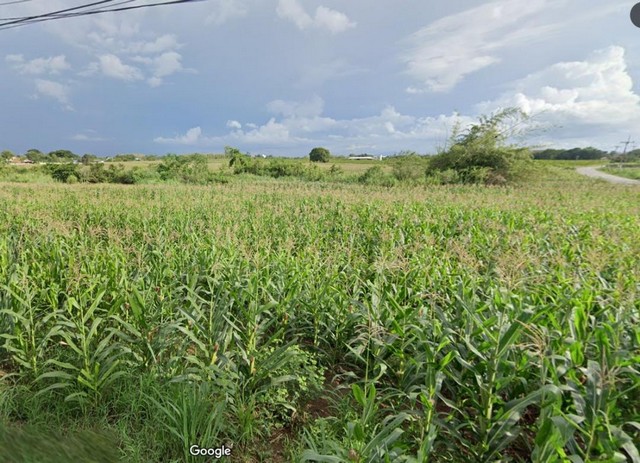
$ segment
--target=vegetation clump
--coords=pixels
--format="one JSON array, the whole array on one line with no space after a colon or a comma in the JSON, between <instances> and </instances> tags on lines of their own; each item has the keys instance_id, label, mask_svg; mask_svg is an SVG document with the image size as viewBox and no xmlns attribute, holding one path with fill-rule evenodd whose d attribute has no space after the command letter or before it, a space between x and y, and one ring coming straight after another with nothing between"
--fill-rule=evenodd
<instances>
[{"instance_id":1,"label":"vegetation clump","mask_svg":"<svg viewBox=\"0 0 640 463\"><path fill-rule=\"evenodd\" d=\"M508 145L507 140L512 135L511 129L527 117L519 109L509 108L500 111L491 116L482 116L478 122L462 133L455 131L451 139L449 148L445 151L436 155L432 158L426 171L428 177L443 177L443 183L471 183L502 184L523 178L532 158L532 154L528 148ZM505 124L509 122L515 123L510 127Z\"/></svg>"},{"instance_id":2,"label":"vegetation clump","mask_svg":"<svg viewBox=\"0 0 640 463\"><path fill-rule=\"evenodd\" d=\"M330 151L328 149L321 147L313 148L309 154L309 159L313 162L317 162L326 163L330 161L331 157Z\"/></svg>"}]
</instances>

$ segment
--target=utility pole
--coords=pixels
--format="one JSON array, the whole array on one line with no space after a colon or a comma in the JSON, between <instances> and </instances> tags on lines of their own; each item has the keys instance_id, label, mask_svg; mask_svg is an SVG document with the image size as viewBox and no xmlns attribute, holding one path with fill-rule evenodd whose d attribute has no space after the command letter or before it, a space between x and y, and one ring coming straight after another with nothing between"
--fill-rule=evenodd
<instances>
[{"instance_id":1,"label":"utility pole","mask_svg":"<svg viewBox=\"0 0 640 463\"><path fill-rule=\"evenodd\" d=\"M619 168L622 168L622 164L624 160L624 157L628 149L628 146L631 144L635 145L634 144L636 143L631 140L631 136L629 136L627 140L628 141L619 142L622 143L624 146L624 148L619 164L618 163Z\"/></svg>"},{"instance_id":2,"label":"utility pole","mask_svg":"<svg viewBox=\"0 0 640 463\"><path fill-rule=\"evenodd\" d=\"M620 142L620 143L624 144L625 147L623 153L621 154L625 155L627 151L628 147L630 144L634 144L636 142L631 141L631 136L629 136L627 141Z\"/></svg>"}]
</instances>

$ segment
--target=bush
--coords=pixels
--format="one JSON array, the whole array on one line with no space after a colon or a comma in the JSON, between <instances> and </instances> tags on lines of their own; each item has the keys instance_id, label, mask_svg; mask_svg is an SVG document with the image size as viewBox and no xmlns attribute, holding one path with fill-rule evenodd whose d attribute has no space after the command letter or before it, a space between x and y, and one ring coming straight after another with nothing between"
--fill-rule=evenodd
<instances>
[{"instance_id":1,"label":"bush","mask_svg":"<svg viewBox=\"0 0 640 463\"><path fill-rule=\"evenodd\" d=\"M176 180L183 183L194 184L206 184L211 182L211 173L208 168L206 156L198 154L192 155L184 155L180 156L174 155L167 155L161 164L158 166L157 171L162 180Z\"/></svg>"},{"instance_id":2,"label":"bush","mask_svg":"<svg viewBox=\"0 0 640 463\"><path fill-rule=\"evenodd\" d=\"M319 147L315 147L317 148L313 148L309 154L309 157L312 162L321 162L325 163L330 161L331 155L329 151L325 148Z\"/></svg>"},{"instance_id":3,"label":"bush","mask_svg":"<svg viewBox=\"0 0 640 463\"><path fill-rule=\"evenodd\" d=\"M67 179L71 176L75 176L77 181L79 174L77 170L77 165L69 163L64 164L53 164L47 165L48 174L49 173L53 179L62 182L67 182Z\"/></svg>"},{"instance_id":4,"label":"bush","mask_svg":"<svg viewBox=\"0 0 640 463\"><path fill-rule=\"evenodd\" d=\"M414 183L422 180L425 169L428 165L429 161L429 157L421 155L413 151L409 151L405 150L397 153L387 159L387 163L392 166L392 174L395 179L401 182L407 182Z\"/></svg>"},{"instance_id":5,"label":"bush","mask_svg":"<svg viewBox=\"0 0 640 463\"><path fill-rule=\"evenodd\" d=\"M359 178L358 181L363 184L368 185L376 185L389 187L393 186L397 183L395 178L389 175L384 172L381 166L373 166L365 171Z\"/></svg>"},{"instance_id":6,"label":"bush","mask_svg":"<svg viewBox=\"0 0 640 463\"><path fill-rule=\"evenodd\" d=\"M471 126L467 133L460 135L454 134L451 146L448 150L433 157L430 162L426 172L428 177L439 172L451 170L457 172L460 183L482 183L495 182L502 178L505 183L516 180L524 176L532 158L530 151L526 148L507 145L506 140L509 135L509 129L503 127L506 120L513 119L522 120L527 117L519 109L511 108L499 112L490 117L481 117L480 122Z\"/></svg>"},{"instance_id":7,"label":"bush","mask_svg":"<svg viewBox=\"0 0 640 463\"><path fill-rule=\"evenodd\" d=\"M345 172L343 168L334 164L332 164L329 170L329 174L337 177L343 175Z\"/></svg>"}]
</instances>

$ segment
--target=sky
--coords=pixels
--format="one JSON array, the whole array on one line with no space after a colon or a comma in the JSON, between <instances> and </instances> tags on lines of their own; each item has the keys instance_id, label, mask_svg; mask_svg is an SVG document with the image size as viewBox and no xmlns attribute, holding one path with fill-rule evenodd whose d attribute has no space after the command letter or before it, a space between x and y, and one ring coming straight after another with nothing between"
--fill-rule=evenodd
<instances>
[{"instance_id":1,"label":"sky","mask_svg":"<svg viewBox=\"0 0 640 463\"><path fill-rule=\"evenodd\" d=\"M199 2L51 21L0 31L0 148L19 154L33 148L46 152L62 149L108 157L119 153L221 153L227 145L252 153L304 157L315 146L327 147L333 154L369 153L387 155L407 150L430 155L445 146L456 124L465 125L505 107L518 107L531 117L519 142L539 147L593 146L610 152L630 137L640 143L640 30L631 23L629 13L635 1L609 0L207 0ZM9 4L0 0L0 18L38 14L86 3L81 0L33 0Z\"/></svg>"}]
</instances>

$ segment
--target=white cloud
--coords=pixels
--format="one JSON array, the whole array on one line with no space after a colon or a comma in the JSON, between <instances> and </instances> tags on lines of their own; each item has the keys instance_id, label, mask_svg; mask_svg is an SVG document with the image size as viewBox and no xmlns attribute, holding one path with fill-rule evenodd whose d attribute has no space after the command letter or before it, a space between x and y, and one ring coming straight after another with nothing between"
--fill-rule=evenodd
<instances>
[{"instance_id":1,"label":"white cloud","mask_svg":"<svg viewBox=\"0 0 640 463\"><path fill-rule=\"evenodd\" d=\"M640 96L634 92L632 79L627 69L624 47L611 46L605 49L595 51L584 61L563 62L557 63L515 82L510 92L495 101L484 102L477 106L484 111L497 106L516 106L531 114L539 114L542 120L571 127L575 130L584 130L584 125L595 125L615 127L637 127L640 122Z\"/></svg>"},{"instance_id":2,"label":"white cloud","mask_svg":"<svg viewBox=\"0 0 640 463\"><path fill-rule=\"evenodd\" d=\"M132 60L136 62L142 63L147 66L152 75L147 81L151 87L155 87L160 86L163 82L163 78L180 71L184 71L181 61L182 57L180 53L173 51L169 51L152 58L148 57L138 56L133 57Z\"/></svg>"},{"instance_id":3,"label":"white cloud","mask_svg":"<svg viewBox=\"0 0 640 463\"><path fill-rule=\"evenodd\" d=\"M408 74L421 84L417 86L410 86L407 91L414 94L428 91L433 92L443 92L451 89L464 79L464 77L501 61L500 51L532 43L542 38L548 39L550 33L561 28L561 23L549 23L542 14L552 8L563 5L566 1L534 0L496 0L471 9L442 18L414 33L408 38L409 49L402 58L406 65ZM533 21L531 17L535 17L537 22Z\"/></svg>"},{"instance_id":4,"label":"white cloud","mask_svg":"<svg viewBox=\"0 0 640 463\"><path fill-rule=\"evenodd\" d=\"M157 37L155 40L149 41L135 42L126 47L125 51L137 54L151 54L160 53L180 48L180 44L178 43L177 38L174 34L165 34Z\"/></svg>"},{"instance_id":5,"label":"white cloud","mask_svg":"<svg viewBox=\"0 0 640 463\"><path fill-rule=\"evenodd\" d=\"M309 14L304 9L297 0L279 0L276 10L279 17L290 20L301 30L307 28L313 24L313 20Z\"/></svg>"},{"instance_id":6,"label":"white cloud","mask_svg":"<svg viewBox=\"0 0 640 463\"><path fill-rule=\"evenodd\" d=\"M202 131L199 126L189 129L184 135L180 135L170 138L158 137L153 140L158 143L169 144L194 145L202 141Z\"/></svg>"},{"instance_id":7,"label":"white cloud","mask_svg":"<svg viewBox=\"0 0 640 463\"><path fill-rule=\"evenodd\" d=\"M139 80L143 78L142 72L138 68L126 64L121 61L120 58L112 54L107 54L99 57L99 66L102 72L107 76L117 79L129 81Z\"/></svg>"},{"instance_id":8,"label":"white cloud","mask_svg":"<svg viewBox=\"0 0 640 463\"><path fill-rule=\"evenodd\" d=\"M275 118L271 118L267 123L253 130L246 132L237 131L230 135L231 138L242 142L242 143L267 145L276 144L287 144L295 140L291 135L288 127L284 124L275 120Z\"/></svg>"},{"instance_id":9,"label":"white cloud","mask_svg":"<svg viewBox=\"0 0 640 463\"><path fill-rule=\"evenodd\" d=\"M183 68L181 62L182 56L178 53L174 51L166 52L155 58L153 64L155 77L165 77L172 74L182 70Z\"/></svg>"},{"instance_id":10,"label":"white cloud","mask_svg":"<svg viewBox=\"0 0 640 463\"><path fill-rule=\"evenodd\" d=\"M454 124L458 122L465 126L473 119L455 114L421 118L402 114L391 106L386 107L377 115L359 118L339 120L322 115L323 100L316 96L308 101L298 102L277 100L266 105L270 111L279 114L281 118L272 117L265 123L259 126L252 123L242 124L238 121L229 121L225 124L231 131L224 135L208 137L203 136L199 128L197 134L167 138L159 137L154 141L162 143L185 144L187 139L193 144L212 146L222 146L228 144L239 146L247 145L262 150L271 148L276 151L282 147L296 148L306 150L317 144L327 145L330 149L345 152L356 148L384 150L388 152L397 148L401 142L401 147L425 151L430 141L440 145L445 143Z\"/></svg>"},{"instance_id":11,"label":"white cloud","mask_svg":"<svg viewBox=\"0 0 640 463\"><path fill-rule=\"evenodd\" d=\"M276 10L279 17L286 19L292 22L301 30L307 29L313 27L327 30L334 34L342 32L354 27L358 24L353 22L343 13L320 5L316 10L314 17L307 13L297 0L279 0Z\"/></svg>"},{"instance_id":12,"label":"white cloud","mask_svg":"<svg viewBox=\"0 0 640 463\"><path fill-rule=\"evenodd\" d=\"M32 60L26 61L22 54L11 54L5 56L5 61L12 65L12 67L21 73L26 74L40 75L43 74L58 74L63 71L67 70L71 67L67 61L65 55L61 55L45 58L37 58Z\"/></svg>"},{"instance_id":13,"label":"white cloud","mask_svg":"<svg viewBox=\"0 0 640 463\"><path fill-rule=\"evenodd\" d=\"M323 6L319 6L316 11L315 20L314 22L318 27L327 29L334 34L347 30L356 26L355 22L350 21L348 17L343 13L327 8Z\"/></svg>"},{"instance_id":14,"label":"white cloud","mask_svg":"<svg viewBox=\"0 0 640 463\"><path fill-rule=\"evenodd\" d=\"M36 79L35 84L37 93L36 97L40 95L52 98L59 102L65 109L69 110L73 109L70 103L69 98L70 91L69 87L58 82L42 79Z\"/></svg>"},{"instance_id":15,"label":"white cloud","mask_svg":"<svg viewBox=\"0 0 640 463\"><path fill-rule=\"evenodd\" d=\"M215 0L213 3L214 5L210 14L206 17L205 22L207 24L213 24L217 26L221 25L234 18L245 16L248 11L245 5L243 5L239 0Z\"/></svg>"}]
</instances>

